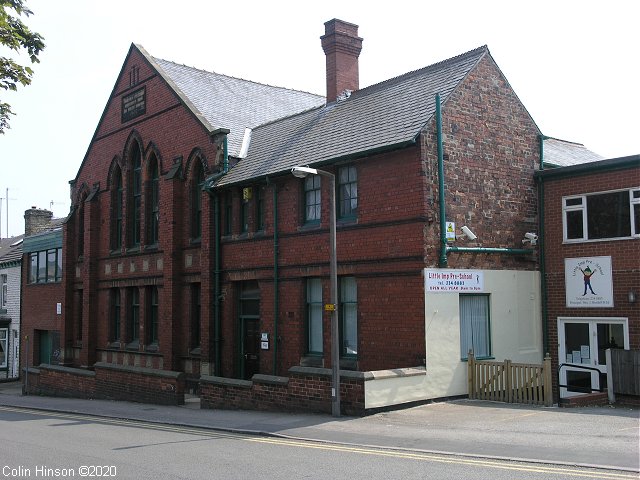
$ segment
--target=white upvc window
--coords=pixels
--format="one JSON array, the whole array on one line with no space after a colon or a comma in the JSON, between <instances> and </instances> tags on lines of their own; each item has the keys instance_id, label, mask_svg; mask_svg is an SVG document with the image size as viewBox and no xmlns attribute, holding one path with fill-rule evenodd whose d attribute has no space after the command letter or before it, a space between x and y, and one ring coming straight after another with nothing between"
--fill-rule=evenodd
<instances>
[{"instance_id":1,"label":"white upvc window","mask_svg":"<svg viewBox=\"0 0 640 480\"><path fill-rule=\"evenodd\" d=\"M467 360L469 351L473 352L475 358L491 358L491 352L490 305L490 296L485 294L459 294L460 328L460 353L463 360Z\"/></svg>"},{"instance_id":2,"label":"white upvc window","mask_svg":"<svg viewBox=\"0 0 640 480\"><path fill-rule=\"evenodd\" d=\"M6 308L7 302L8 289L8 285L7 274L4 274L0 275L0 308Z\"/></svg>"},{"instance_id":3,"label":"white upvc window","mask_svg":"<svg viewBox=\"0 0 640 480\"><path fill-rule=\"evenodd\" d=\"M640 237L640 188L627 189L572 196L563 197L562 201L563 213L563 238L565 242L576 242L620 239Z\"/></svg>"},{"instance_id":4,"label":"white upvc window","mask_svg":"<svg viewBox=\"0 0 640 480\"><path fill-rule=\"evenodd\" d=\"M0 369L4 368L6 369L8 365L8 328L0 328Z\"/></svg>"}]
</instances>

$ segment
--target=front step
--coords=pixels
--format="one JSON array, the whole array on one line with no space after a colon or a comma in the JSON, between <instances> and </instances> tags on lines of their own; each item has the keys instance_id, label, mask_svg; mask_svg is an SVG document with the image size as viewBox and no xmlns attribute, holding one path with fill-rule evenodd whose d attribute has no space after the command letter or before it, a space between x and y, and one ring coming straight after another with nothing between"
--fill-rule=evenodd
<instances>
[{"instance_id":1,"label":"front step","mask_svg":"<svg viewBox=\"0 0 640 480\"><path fill-rule=\"evenodd\" d=\"M582 395L566 398L561 398L559 402L559 406L567 408L577 407L592 406L600 406L609 404L608 400L608 396L607 392L597 392L593 393Z\"/></svg>"}]
</instances>

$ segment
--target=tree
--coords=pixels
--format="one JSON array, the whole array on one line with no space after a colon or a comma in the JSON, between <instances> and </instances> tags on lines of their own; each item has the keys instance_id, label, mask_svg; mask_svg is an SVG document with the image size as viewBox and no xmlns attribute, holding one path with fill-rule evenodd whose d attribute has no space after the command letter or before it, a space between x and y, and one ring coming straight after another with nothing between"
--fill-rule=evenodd
<instances>
[{"instance_id":1,"label":"tree","mask_svg":"<svg viewBox=\"0 0 640 480\"><path fill-rule=\"evenodd\" d=\"M25 49L32 64L39 63L38 55L45 47L43 36L30 30L19 17L23 15L27 17L34 13L25 6L25 0L0 0L0 45L5 46L19 54ZM30 84L33 71L30 67L21 65L11 58L0 56L0 87L5 90L17 90L18 83L25 86ZM9 127L9 116L13 114L10 104L0 101L0 134L4 134Z\"/></svg>"}]
</instances>

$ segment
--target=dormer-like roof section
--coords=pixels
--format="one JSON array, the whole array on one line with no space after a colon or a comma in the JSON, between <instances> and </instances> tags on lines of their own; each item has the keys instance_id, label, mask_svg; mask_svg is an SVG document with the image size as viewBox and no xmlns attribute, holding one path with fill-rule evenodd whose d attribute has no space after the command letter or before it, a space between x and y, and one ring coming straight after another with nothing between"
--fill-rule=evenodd
<instances>
[{"instance_id":1,"label":"dormer-like roof section","mask_svg":"<svg viewBox=\"0 0 640 480\"><path fill-rule=\"evenodd\" d=\"M317 166L336 161L394 149L413 143L425 126L435 114L435 96L439 92L442 104L484 56L489 55L488 47L484 46L458 56L354 92L347 98L295 115L260 126L253 131L251 145L247 157L231 169L217 184L221 185L239 183L258 177L282 173L297 165Z\"/></svg>"},{"instance_id":2,"label":"dormer-like roof section","mask_svg":"<svg viewBox=\"0 0 640 480\"><path fill-rule=\"evenodd\" d=\"M253 128L264 123L323 105L325 101L324 96L284 88L271 86L177 64L169 61L149 56L142 47L137 46L182 99L198 118L208 123L208 129L217 128L228 131L228 150L230 156L240 157L246 127Z\"/></svg>"}]
</instances>

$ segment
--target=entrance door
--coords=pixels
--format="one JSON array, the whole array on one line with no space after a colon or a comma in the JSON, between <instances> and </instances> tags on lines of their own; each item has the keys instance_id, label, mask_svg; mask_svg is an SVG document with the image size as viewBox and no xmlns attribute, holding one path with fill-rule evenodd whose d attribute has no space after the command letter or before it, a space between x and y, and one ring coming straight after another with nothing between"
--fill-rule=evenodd
<instances>
[{"instance_id":1,"label":"entrance door","mask_svg":"<svg viewBox=\"0 0 640 480\"><path fill-rule=\"evenodd\" d=\"M558 318L559 357L560 371L559 382L565 386L560 388L560 397L564 398L589 393L607 388L606 377L607 372L606 355L606 348L629 348L628 329L627 319L617 318Z\"/></svg>"},{"instance_id":2,"label":"entrance door","mask_svg":"<svg viewBox=\"0 0 640 480\"><path fill-rule=\"evenodd\" d=\"M60 362L60 348L59 343L60 339L60 335L58 331L51 331L42 330L36 331L39 336L39 347L37 364L45 364L58 365Z\"/></svg>"},{"instance_id":3,"label":"entrance door","mask_svg":"<svg viewBox=\"0 0 640 480\"><path fill-rule=\"evenodd\" d=\"M250 379L254 374L259 373L259 352L260 344L259 319L243 319L243 338L242 343L243 349L243 369L244 373L243 377L246 379Z\"/></svg>"},{"instance_id":4,"label":"entrance door","mask_svg":"<svg viewBox=\"0 0 640 480\"><path fill-rule=\"evenodd\" d=\"M260 371L260 360L259 356L260 348L260 293L257 281L248 281L242 283L240 287L239 324L240 362L240 374L241 378L248 379Z\"/></svg>"}]
</instances>

